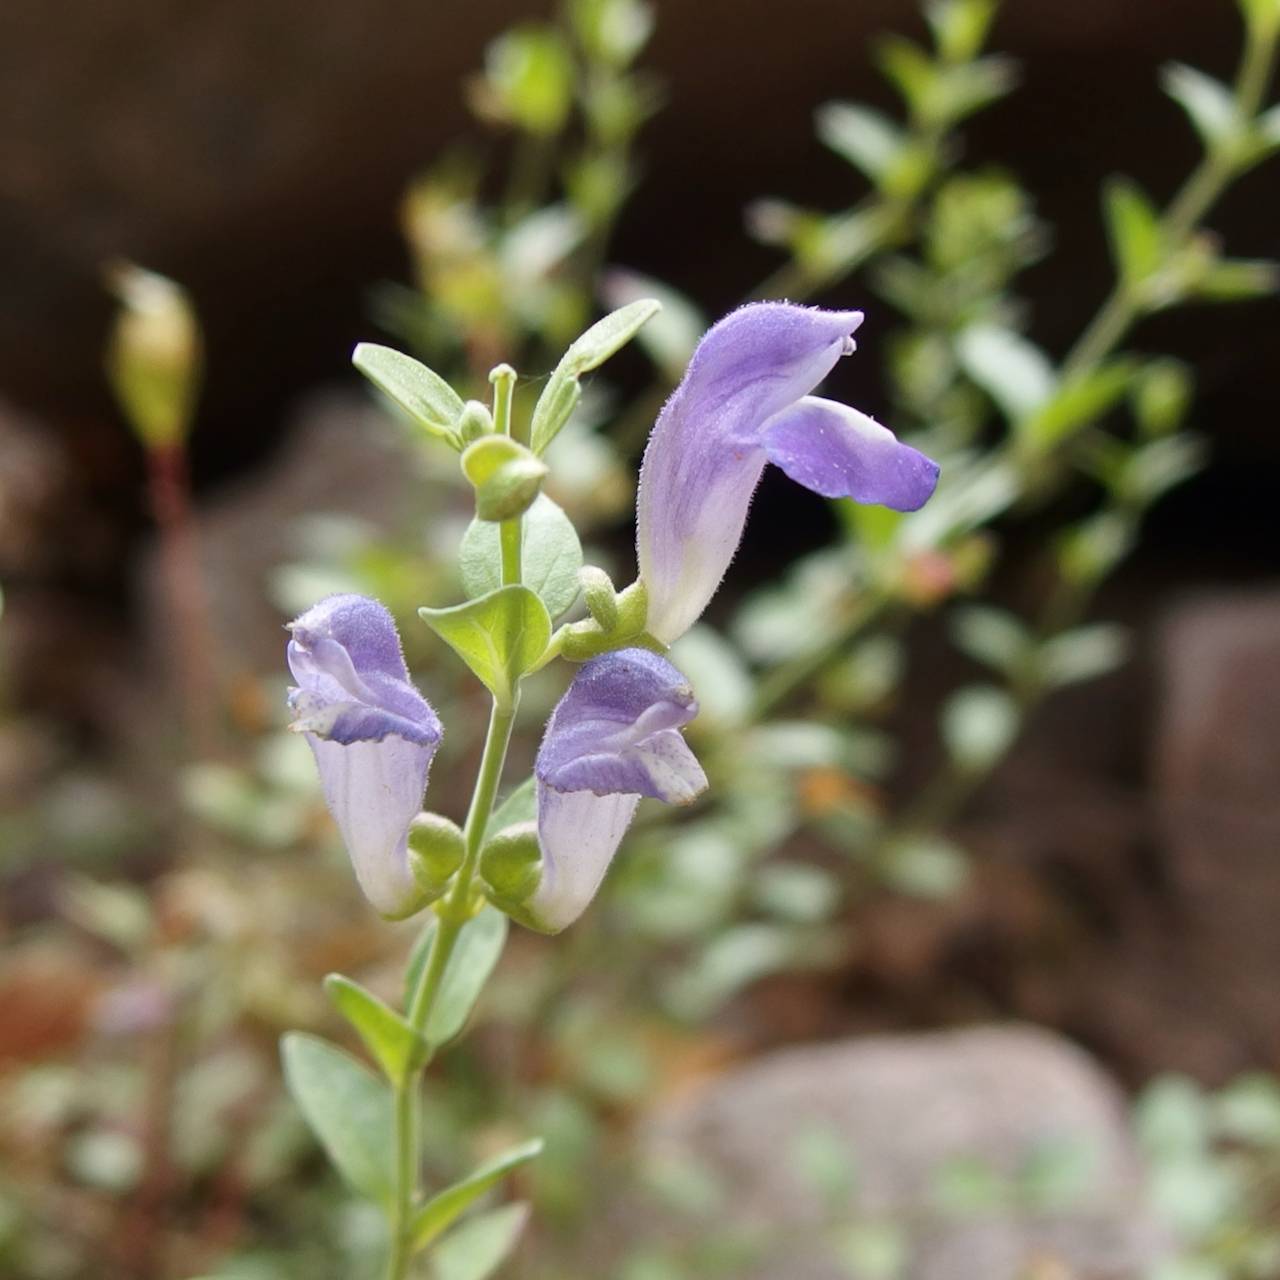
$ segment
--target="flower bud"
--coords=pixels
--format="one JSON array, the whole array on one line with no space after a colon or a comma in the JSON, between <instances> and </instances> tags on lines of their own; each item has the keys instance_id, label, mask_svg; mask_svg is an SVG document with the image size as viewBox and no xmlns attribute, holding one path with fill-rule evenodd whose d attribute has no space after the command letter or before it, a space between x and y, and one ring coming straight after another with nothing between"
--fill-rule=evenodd
<instances>
[{"instance_id":1,"label":"flower bud","mask_svg":"<svg viewBox=\"0 0 1280 1280\"><path fill-rule=\"evenodd\" d=\"M522 515L537 497L548 469L526 447L504 435L486 435L469 445L463 453L461 461L464 473L475 489L477 517L482 520L498 522Z\"/></svg>"},{"instance_id":2,"label":"flower bud","mask_svg":"<svg viewBox=\"0 0 1280 1280\"><path fill-rule=\"evenodd\" d=\"M469 445L485 436L494 433L494 424L492 416L487 406L478 401L471 400L466 403L456 425L456 430L464 445Z\"/></svg>"},{"instance_id":3,"label":"flower bud","mask_svg":"<svg viewBox=\"0 0 1280 1280\"><path fill-rule=\"evenodd\" d=\"M480 873L492 892L492 896L498 905L519 907L536 891L542 877L541 854L535 821L516 824L501 831L486 843L481 854Z\"/></svg>"},{"instance_id":4,"label":"flower bud","mask_svg":"<svg viewBox=\"0 0 1280 1280\"><path fill-rule=\"evenodd\" d=\"M408 835L409 868L430 902L442 895L451 879L464 861L465 841L461 829L446 817L432 813L422 813L413 820Z\"/></svg>"},{"instance_id":5,"label":"flower bud","mask_svg":"<svg viewBox=\"0 0 1280 1280\"><path fill-rule=\"evenodd\" d=\"M185 290L169 279L127 263L111 268L108 281L123 305L107 344L107 372L119 403L137 436L148 449L180 443L189 429L199 378L201 358L199 325Z\"/></svg>"},{"instance_id":6,"label":"flower bud","mask_svg":"<svg viewBox=\"0 0 1280 1280\"><path fill-rule=\"evenodd\" d=\"M579 572L579 578L588 612L603 631L611 632L617 627L619 616L617 596L613 583L605 571L595 566L584 566Z\"/></svg>"}]
</instances>

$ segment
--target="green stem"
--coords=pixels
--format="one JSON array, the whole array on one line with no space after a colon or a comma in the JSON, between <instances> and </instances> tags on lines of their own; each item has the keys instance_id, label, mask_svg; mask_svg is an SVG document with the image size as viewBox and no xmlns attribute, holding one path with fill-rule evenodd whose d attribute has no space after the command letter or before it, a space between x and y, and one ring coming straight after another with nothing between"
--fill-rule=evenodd
<instances>
[{"instance_id":1,"label":"green stem","mask_svg":"<svg viewBox=\"0 0 1280 1280\"><path fill-rule=\"evenodd\" d=\"M516 371L508 364L503 363L494 368L488 376L494 388L493 415L496 432L517 439L512 412L514 388L517 377ZM515 585L521 582L522 560L522 519L518 516L500 523L501 577L502 585ZM524 439L520 443L528 444Z\"/></svg>"},{"instance_id":2,"label":"green stem","mask_svg":"<svg viewBox=\"0 0 1280 1280\"><path fill-rule=\"evenodd\" d=\"M437 907L438 922L423 976L411 998L406 1020L421 1034L427 1025L462 927L472 916L471 890L482 844L499 785L519 701L518 690L509 707L493 704L483 752L464 829L464 859L451 890ZM425 1051L420 1061L415 1062L395 1089L394 1106L396 1193L391 1226L392 1241L388 1259L387 1280L403 1280L411 1257L411 1227L417 1192L417 1174L419 1162L418 1104L422 1075L430 1056Z\"/></svg>"},{"instance_id":3,"label":"green stem","mask_svg":"<svg viewBox=\"0 0 1280 1280\"><path fill-rule=\"evenodd\" d=\"M1170 253L1178 251L1239 171L1234 155L1220 147L1211 148L1172 200L1161 220L1162 237ZM1064 380L1092 368L1113 350L1146 308L1143 299L1137 291L1122 281L1117 283L1105 303L1063 362L1062 375ZM1236 116L1242 130L1254 120L1263 101L1271 75L1277 37L1272 32L1261 35L1250 33L1235 84Z\"/></svg>"}]
</instances>

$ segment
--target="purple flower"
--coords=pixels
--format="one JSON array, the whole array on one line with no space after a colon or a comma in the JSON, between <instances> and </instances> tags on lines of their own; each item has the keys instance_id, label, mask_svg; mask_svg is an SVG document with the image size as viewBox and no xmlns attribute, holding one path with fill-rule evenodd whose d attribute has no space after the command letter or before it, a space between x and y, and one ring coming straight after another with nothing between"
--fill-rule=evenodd
<instances>
[{"instance_id":1,"label":"purple flower","mask_svg":"<svg viewBox=\"0 0 1280 1280\"><path fill-rule=\"evenodd\" d=\"M915 449L899 443L885 427L848 406L809 395L842 356L855 350L851 336L863 319L861 312L833 312L783 303L758 303L739 308L712 327L697 346L684 377L658 417L644 457L638 493L638 561L649 599L648 632L669 645L695 622L714 594L738 546L752 496L767 462L772 461L799 483L827 497L845 497L912 511L928 500L937 482L938 466Z\"/></svg>"},{"instance_id":2,"label":"purple flower","mask_svg":"<svg viewBox=\"0 0 1280 1280\"><path fill-rule=\"evenodd\" d=\"M689 683L669 662L645 649L631 648L606 653L584 664L550 718L535 766L537 785L537 836L542 858L540 883L525 907L530 918L542 928L556 932L577 919L595 895L642 796L677 804L690 803L707 787L706 776L679 732L698 712Z\"/></svg>"},{"instance_id":3,"label":"purple flower","mask_svg":"<svg viewBox=\"0 0 1280 1280\"><path fill-rule=\"evenodd\" d=\"M443 732L436 714L410 681L393 620L382 604L361 595L333 595L313 606L291 624L287 658L298 687L290 689L289 702L295 716L290 728L305 735L316 759L326 803L341 832L361 888L374 907L387 918L399 918L416 910L422 898L408 864L407 839L410 824L420 811L430 765Z\"/></svg>"}]
</instances>

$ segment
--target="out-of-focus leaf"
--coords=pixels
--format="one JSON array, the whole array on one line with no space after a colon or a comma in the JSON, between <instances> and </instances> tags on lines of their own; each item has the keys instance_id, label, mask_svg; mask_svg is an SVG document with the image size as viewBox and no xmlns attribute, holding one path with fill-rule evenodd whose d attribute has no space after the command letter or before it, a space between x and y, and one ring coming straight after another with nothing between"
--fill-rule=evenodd
<instances>
[{"instance_id":1,"label":"out-of-focus leaf","mask_svg":"<svg viewBox=\"0 0 1280 1280\"><path fill-rule=\"evenodd\" d=\"M985 605L967 605L956 609L951 616L951 634L956 645L971 658L997 671L1008 674L1025 662L1031 652L1032 638L1024 623L1012 612Z\"/></svg>"},{"instance_id":2,"label":"out-of-focus leaf","mask_svg":"<svg viewBox=\"0 0 1280 1280\"><path fill-rule=\"evenodd\" d=\"M948 700L942 715L942 734L952 758L963 768L978 771L987 769L1001 759L1017 734L1021 717L1017 705L1004 690L988 685L974 685L960 690Z\"/></svg>"},{"instance_id":3,"label":"out-of-focus leaf","mask_svg":"<svg viewBox=\"0 0 1280 1280\"><path fill-rule=\"evenodd\" d=\"M528 1219L529 1208L527 1204L512 1204L467 1220L439 1241L429 1256L429 1270L423 1274L432 1280L488 1280L512 1252Z\"/></svg>"},{"instance_id":4,"label":"out-of-focus leaf","mask_svg":"<svg viewBox=\"0 0 1280 1280\"><path fill-rule=\"evenodd\" d=\"M961 363L969 377L990 395L1007 418L1014 423L1030 417L1047 404L1056 389L1056 378L1051 364L1041 350L1011 330L987 323L966 328L957 341L957 350Z\"/></svg>"},{"instance_id":5,"label":"out-of-focus leaf","mask_svg":"<svg viewBox=\"0 0 1280 1280\"><path fill-rule=\"evenodd\" d=\"M943 900L963 887L969 875L969 859L961 848L937 834L923 833L909 833L896 838L886 850L879 871L881 879L889 886L905 894L928 899Z\"/></svg>"},{"instance_id":6,"label":"out-of-focus leaf","mask_svg":"<svg viewBox=\"0 0 1280 1280\"><path fill-rule=\"evenodd\" d=\"M881 113L861 105L845 102L830 102L819 108L816 114L817 136L831 149L876 182L883 178L894 163L905 142L902 129Z\"/></svg>"},{"instance_id":7,"label":"out-of-focus leaf","mask_svg":"<svg viewBox=\"0 0 1280 1280\"><path fill-rule=\"evenodd\" d=\"M1228 143L1240 128L1233 95L1229 87L1187 65L1173 62L1162 69L1161 86L1185 111L1207 149L1214 150Z\"/></svg>"},{"instance_id":8,"label":"out-of-focus leaf","mask_svg":"<svg viewBox=\"0 0 1280 1280\"><path fill-rule=\"evenodd\" d=\"M1129 651L1129 638L1125 627L1110 623L1099 623L1079 627L1050 638L1038 649L1037 662L1043 680L1052 688L1099 677L1112 671L1124 661Z\"/></svg>"},{"instance_id":9,"label":"out-of-focus leaf","mask_svg":"<svg viewBox=\"0 0 1280 1280\"><path fill-rule=\"evenodd\" d=\"M709 324L706 316L692 300L669 284L639 273L621 269L613 269L604 276L601 287L602 295L609 306L616 309L650 298L660 301L662 309L638 332L636 339L670 382L677 382L682 375L697 343Z\"/></svg>"},{"instance_id":10,"label":"out-of-focus leaf","mask_svg":"<svg viewBox=\"0 0 1280 1280\"><path fill-rule=\"evenodd\" d=\"M1112 255L1122 281L1130 287L1136 287L1161 267L1167 247L1159 214L1136 183L1129 179L1118 177L1107 181L1103 191L1103 208Z\"/></svg>"}]
</instances>

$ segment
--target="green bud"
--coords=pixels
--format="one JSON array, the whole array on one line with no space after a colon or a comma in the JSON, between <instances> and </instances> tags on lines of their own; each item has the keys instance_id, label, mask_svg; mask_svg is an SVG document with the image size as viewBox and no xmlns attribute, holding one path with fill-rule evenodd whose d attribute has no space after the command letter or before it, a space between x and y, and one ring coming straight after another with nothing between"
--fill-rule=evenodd
<instances>
[{"instance_id":1,"label":"green bud","mask_svg":"<svg viewBox=\"0 0 1280 1280\"><path fill-rule=\"evenodd\" d=\"M494 424L492 416L487 406L480 402L472 400L466 402L456 425L456 430L464 445L469 445L481 438L494 433Z\"/></svg>"},{"instance_id":2,"label":"green bud","mask_svg":"<svg viewBox=\"0 0 1280 1280\"><path fill-rule=\"evenodd\" d=\"M579 579L583 592L586 605L591 616L604 632L612 632L617 628L619 612L615 588L607 573L598 567L586 565L579 572Z\"/></svg>"},{"instance_id":3,"label":"green bud","mask_svg":"<svg viewBox=\"0 0 1280 1280\"><path fill-rule=\"evenodd\" d=\"M465 852L465 839L459 827L447 818L433 813L423 813L414 819L409 831L408 842L410 866L416 880L430 901L439 898L445 890L449 881L462 864Z\"/></svg>"},{"instance_id":4,"label":"green bud","mask_svg":"<svg viewBox=\"0 0 1280 1280\"><path fill-rule=\"evenodd\" d=\"M1172 359L1162 359L1150 362L1142 371L1133 388L1132 403L1135 416L1144 435L1157 436L1168 434L1182 425L1189 407L1193 389L1191 372L1183 363Z\"/></svg>"},{"instance_id":5,"label":"green bud","mask_svg":"<svg viewBox=\"0 0 1280 1280\"><path fill-rule=\"evenodd\" d=\"M638 635L643 632L647 624L648 604L647 588L642 580L638 579L617 595L618 615L617 630L624 635Z\"/></svg>"},{"instance_id":6,"label":"green bud","mask_svg":"<svg viewBox=\"0 0 1280 1280\"><path fill-rule=\"evenodd\" d=\"M150 449L181 443L189 429L200 378L201 339L197 320L187 293L173 281L127 262L110 268L108 282L123 304L109 339L106 359L108 375L116 396L136 435Z\"/></svg>"},{"instance_id":7,"label":"green bud","mask_svg":"<svg viewBox=\"0 0 1280 1280\"><path fill-rule=\"evenodd\" d=\"M476 490L476 511L478 519L497 522L514 518L525 512L537 497L548 470L526 447L505 435L485 435L465 448L461 461L463 472Z\"/></svg>"},{"instance_id":8,"label":"green bud","mask_svg":"<svg viewBox=\"0 0 1280 1280\"><path fill-rule=\"evenodd\" d=\"M504 908L521 906L536 891L541 879L541 851L538 843L536 822L531 821L516 824L501 831L486 842L481 853L480 875L489 887L494 902Z\"/></svg>"}]
</instances>

